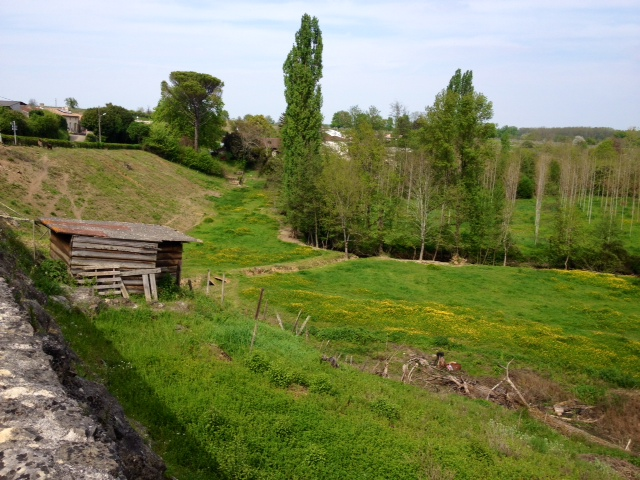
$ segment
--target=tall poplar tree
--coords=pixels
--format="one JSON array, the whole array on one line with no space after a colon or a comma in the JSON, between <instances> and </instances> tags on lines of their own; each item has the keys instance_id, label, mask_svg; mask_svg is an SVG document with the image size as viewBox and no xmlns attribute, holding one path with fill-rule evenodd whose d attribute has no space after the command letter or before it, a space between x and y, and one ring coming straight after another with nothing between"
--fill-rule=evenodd
<instances>
[{"instance_id":1,"label":"tall poplar tree","mask_svg":"<svg viewBox=\"0 0 640 480\"><path fill-rule=\"evenodd\" d=\"M322 37L317 18L304 14L301 20L301 26L295 36L295 42L283 65L285 89L286 109L281 133L284 158L284 176L283 181L285 206L290 223L294 229L312 239L318 237L318 211L320 204L317 183L321 170L320 148L322 143L322 96L320 82L322 75Z\"/></svg>"}]
</instances>

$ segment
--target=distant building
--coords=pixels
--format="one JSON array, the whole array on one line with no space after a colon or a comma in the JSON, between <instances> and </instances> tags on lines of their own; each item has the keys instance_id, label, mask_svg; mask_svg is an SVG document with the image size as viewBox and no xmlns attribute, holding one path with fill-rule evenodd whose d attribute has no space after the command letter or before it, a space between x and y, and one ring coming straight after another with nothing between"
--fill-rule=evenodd
<instances>
[{"instance_id":1,"label":"distant building","mask_svg":"<svg viewBox=\"0 0 640 480\"><path fill-rule=\"evenodd\" d=\"M75 113L71 112L67 107L45 107L41 103L40 108L61 116L64 117L67 123L67 128L69 132L73 134L77 134L81 133L81 128L80 124L82 115Z\"/></svg>"},{"instance_id":2,"label":"distant building","mask_svg":"<svg viewBox=\"0 0 640 480\"><path fill-rule=\"evenodd\" d=\"M15 101L9 100L7 101L0 101L0 108L8 108L10 109L28 116L28 112L26 112L22 109L28 105L26 103L19 101Z\"/></svg>"}]
</instances>

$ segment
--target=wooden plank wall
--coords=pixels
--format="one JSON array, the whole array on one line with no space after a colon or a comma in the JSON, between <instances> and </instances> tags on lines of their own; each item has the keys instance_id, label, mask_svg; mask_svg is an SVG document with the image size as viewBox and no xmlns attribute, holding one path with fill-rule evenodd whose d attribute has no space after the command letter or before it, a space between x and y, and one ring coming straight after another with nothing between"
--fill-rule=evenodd
<instances>
[{"instance_id":1,"label":"wooden plank wall","mask_svg":"<svg viewBox=\"0 0 640 480\"><path fill-rule=\"evenodd\" d=\"M60 260L64 261L69 266L71 262L71 235L67 234L59 234L51 231L50 242L50 253L51 257L55 260Z\"/></svg>"},{"instance_id":2,"label":"wooden plank wall","mask_svg":"<svg viewBox=\"0 0 640 480\"><path fill-rule=\"evenodd\" d=\"M182 264L183 244L180 242L161 242L158 249L156 266L161 268L161 271L163 275L169 274L176 279L176 281L179 285L180 281Z\"/></svg>"},{"instance_id":3,"label":"wooden plank wall","mask_svg":"<svg viewBox=\"0 0 640 480\"><path fill-rule=\"evenodd\" d=\"M154 242L148 242L74 235L71 241L71 251L70 266L73 276L82 271L84 267L91 265L112 266L118 268L122 271L155 268L158 251L158 244ZM136 276L122 277L127 290L132 293L144 293L142 277Z\"/></svg>"}]
</instances>

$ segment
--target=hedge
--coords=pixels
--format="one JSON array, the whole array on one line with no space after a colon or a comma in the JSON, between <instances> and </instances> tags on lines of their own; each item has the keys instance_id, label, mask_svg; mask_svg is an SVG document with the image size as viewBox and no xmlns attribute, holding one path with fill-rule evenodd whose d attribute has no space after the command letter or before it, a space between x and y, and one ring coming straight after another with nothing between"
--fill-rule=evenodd
<instances>
[{"instance_id":1,"label":"hedge","mask_svg":"<svg viewBox=\"0 0 640 480\"><path fill-rule=\"evenodd\" d=\"M140 150L143 148L138 144L101 143L95 142L73 142L65 140L49 139L41 139L34 137L16 136L18 145L23 146L38 146L38 141L41 140L44 146L48 144L53 147L62 148L74 148L97 149L109 149L114 150L123 149ZM3 143L10 146L14 144L13 140L13 136L8 135L4 135L3 139Z\"/></svg>"}]
</instances>

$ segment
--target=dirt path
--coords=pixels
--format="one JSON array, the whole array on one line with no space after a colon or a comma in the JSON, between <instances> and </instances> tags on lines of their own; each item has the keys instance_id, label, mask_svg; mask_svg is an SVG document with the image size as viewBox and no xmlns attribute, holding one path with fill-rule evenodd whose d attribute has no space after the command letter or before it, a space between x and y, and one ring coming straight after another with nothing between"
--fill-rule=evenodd
<instances>
[{"instance_id":1,"label":"dirt path","mask_svg":"<svg viewBox=\"0 0 640 480\"><path fill-rule=\"evenodd\" d=\"M279 230L278 239L283 242L295 244L305 246L309 246L298 239L293 237L292 234L293 233L291 228L285 226Z\"/></svg>"}]
</instances>

